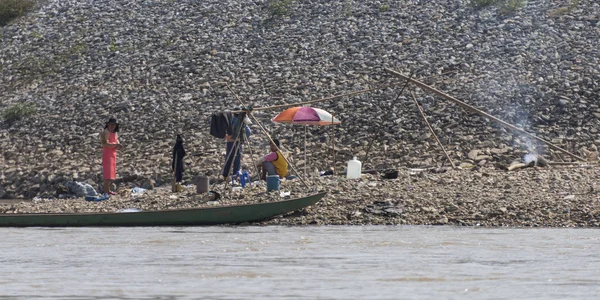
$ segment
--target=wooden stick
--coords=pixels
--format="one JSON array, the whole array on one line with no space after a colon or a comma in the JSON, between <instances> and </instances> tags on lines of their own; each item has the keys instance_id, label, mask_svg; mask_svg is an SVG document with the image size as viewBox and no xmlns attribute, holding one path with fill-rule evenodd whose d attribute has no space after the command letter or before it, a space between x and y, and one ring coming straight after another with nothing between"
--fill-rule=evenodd
<instances>
[{"instance_id":1,"label":"wooden stick","mask_svg":"<svg viewBox=\"0 0 600 300\"><path fill-rule=\"evenodd\" d=\"M226 165L233 153L233 157L224 179L223 193L227 187L231 170L235 164L235 160L239 150L242 145L243 136L239 139L240 134L245 135L246 130L243 118L240 121L239 117L238 120L241 124L239 132L235 135L237 139L234 141L234 145L232 148L233 152L230 152L225 161ZM243 105L243 102L231 88L228 83L225 83L228 89L232 92L239 102ZM241 162L241 153L239 153L240 157ZM232 183L232 189L233 187L233 181Z\"/></svg>"},{"instance_id":2,"label":"wooden stick","mask_svg":"<svg viewBox=\"0 0 600 300\"><path fill-rule=\"evenodd\" d=\"M321 99L307 101L290 104L286 104L264 107L260 107L251 109L254 111L264 110L277 109L289 107L300 106L315 103L328 101L347 96L350 96L364 93L376 90L380 90L398 85L399 84L390 84L392 85L387 85L379 87L371 88L348 93L344 94L337 95ZM243 110L239 111L231 111L234 113L242 112Z\"/></svg>"},{"instance_id":3,"label":"wooden stick","mask_svg":"<svg viewBox=\"0 0 600 300\"><path fill-rule=\"evenodd\" d=\"M453 168L457 168L456 167L454 163L448 154L441 142L438 138L429 122L428 122L422 108L419 104L417 100L412 91L410 91L411 96L419 111L422 117L436 141L436 142L440 147L443 151L445 155L450 162Z\"/></svg>"},{"instance_id":4,"label":"wooden stick","mask_svg":"<svg viewBox=\"0 0 600 300\"><path fill-rule=\"evenodd\" d=\"M373 130L373 136L369 142L365 156L364 163L365 167L367 163L369 158L369 154L371 150L375 138L376 138L378 130ZM389 118L393 110L390 107L386 114L380 121L381 121L378 125L377 129L380 129L383 125ZM402 94L409 83L408 79L404 84L401 90L396 97L394 101L394 102L398 101L398 100ZM412 76L412 72L409 77L410 79Z\"/></svg>"},{"instance_id":5,"label":"wooden stick","mask_svg":"<svg viewBox=\"0 0 600 300\"><path fill-rule=\"evenodd\" d=\"M232 150L230 153L227 157L225 164L227 164L227 163L231 157L232 154L233 156L231 162L227 171L227 176L225 176L223 191L227 188L231 170L235 164L235 160L239 150L242 144L241 140L237 139L239 140L234 141L234 147L233 145ZM240 134L245 134L245 127L244 129L245 124L243 125L242 125L240 133L238 133L238 138ZM241 152L240 154L240 161L241 159ZM232 184L232 189L233 187L233 182Z\"/></svg>"},{"instance_id":6,"label":"wooden stick","mask_svg":"<svg viewBox=\"0 0 600 300\"><path fill-rule=\"evenodd\" d=\"M174 165L173 174L172 191L172 192L176 192L176 188L177 180L176 182L177 166L177 161L178 155L176 151L174 161L175 161Z\"/></svg>"},{"instance_id":7,"label":"wooden stick","mask_svg":"<svg viewBox=\"0 0 600 300\"><path fill-rule=\"evenodd\" d=\"M252 162L255 167L255 170L258 177L260 178L261 175L257 165L255 164L254 160L254 156L253 152L252 147L248 141L248 147L250 150L251 154L251 158ZM244 102L238 95L230 86L226 81L225 83L227 87L234 95L243 107L245 104ZM245 135L245 130L244 126L247 126L245 125L242 126L244 130L242 131Z\"/></svg>"},{"instance_id":8,"label":"wooden stick","mask_svg":"<svg viewBox=\"0 0 600 300\"><path fill-rule=\"evenodd\" d=\"M541 142L554 149L564 153L578 160L585 161L585 159L574 154L549 142L513 125L502 120L478 109L449 95L446 94L432 87L414 79L412 79L400 73L390 69L383 68L388 72L398 77L403 79L408 80L422 89L427 90L436 94L458 105L464 109L474 112L492 121L497 123L506 128L517 132L532 138Z\"/></svg>"},{"instance_id":9,"label":"wooden stick","mask_svg":"<svg viewBox=\"0 0 600 300\"><path fill-rule=\"evenodd\" d=\"M520 163L515 163L517 164L513 164L508 167L507 168L508 171L511 171L523 168L530 167L532 166L530 164Z\"/></svg>"},{"instance_id":10,"label":"wooden stick","mask_svg":"<svg viewBox=\"0 0 600 300\"><path fill-rule=\"evenodd\" d=\"M249 142L247 143L250 151L251 155L252 164L255 166L255 170L259 180L261 175L257 165L256 164L254 158L254 154L251 146Z\"/></svg>"},{"instance_id":11,"label":"wooden stick","mask_svg":"<svg viewBox=\"0 0 600 300\"><path fill-rule=\"evenodd\" d=\"M274 144L277 149L281 154L284 159L292 169L297 175L298 177L307 188L309 188L308 184L306 183L300 174L296 169L285 156L279 147L275 144L273 140L266 130L262 125L258 119L251 113L248 114L255 120L255 121L260 128L267 137L272 144Z\"/></svg>"},{"instance_id":12,"label":"wooden stick","mask_svg":"<svg viewBox=\"0 0 600 300\"><path fill-rule=\"evenodd\" d=\"M335 177L336 173L336 168L335 149L335 132L334 130L335 126L334 121L334 117L332 113L332 126L331 124L332 130L332 141L333 165L333 174Z\"/></svg>"},{"instance_id":13,"label":"wooden stick","mask_svg":"<svg viewBox=\"0 0 600 300\"><path fill-rule=\"evenodd\" d=\"M547 164L551 166L570 165L582 165L582 163L580 162L548 162Z\"/></svg>"}]
</instances>

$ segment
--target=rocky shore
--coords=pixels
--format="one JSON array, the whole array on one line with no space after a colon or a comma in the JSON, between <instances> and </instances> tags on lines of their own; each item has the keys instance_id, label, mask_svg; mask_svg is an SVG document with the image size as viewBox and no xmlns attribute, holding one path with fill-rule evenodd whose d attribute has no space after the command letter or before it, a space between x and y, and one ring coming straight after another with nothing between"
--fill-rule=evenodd
<instances>
[{"instance_id":1,"label":"rocky shore","mask_svg":"<svg viewBox=\"0 0 600 300\"><path fill-rule=\"evenodd\" d=\"M401 170L396 179L385 179L378 175L366 174L360 179L347 179L330 176L308 179L310 191L298 180L282 182L282 191L289 191L292 198L304 196L314 190L325 190L329 193L322 201L311 207L256 224L261 225L443 225L476 226L547 227L600 227L600 190L596 183L600 177L599 166L588 166L545 168L531 168L510 172L482 168L473 170L417 169ZM32 201L0 205L0 213L69 212L117 212L127 210L149 210L203 207L276 201L284 199L278 192L265 192L265 186L255 183L252 187L236 190L226 189L220 202L205 201L206 196L196 195L193 186L186 188L183 193L172 193L166 189L156 189L137 195L124 188L119 194L101 202L88 202L81 198Z\"/></svg>"},{"instance_id":2,"label":"rocky shore","mask_svg":"<svg viewBox=\"0 0 600 300\"><path fill-rule=\"evenodd\" d=\"M414 92L432 126L454 161L487 170L484 178L500 183L513 175L502 169L509 163L533 152L542 154L550 161L568 161L572 158L499 127L436 96L411 86L398 96L403 82L383 71L392 68L420 80L582 157L599 142L600 120L600 3L593 0L567 1L529 1L511 11L496 5L481 7L470 5L470 1L320 1L196 1L46 0L26 16L0 28L0 110L4 118L0 125L0 199L29 199L54 196L58 188L68 180L88 182L98 187L101 182L99 135L108 116L116 116L121 124L118 174L120 186L160 186L170 182L170 151L177 133L182 133L187 151L185 180L204 174L216 177L223 162L224 143L208 135L209 114L242 106L223 83L227 82L246 104L260 107L304 101L392 84L396 86L318 104L343 121L335 129L336 169L343 170L348 159L355 155L367 162L364 169L440 168L449 165L420 116L408 91ZM254 112L270 133L281 139L297 167L324 170L332 167L330 128L310 127L307 136L308 161L304 160L304 128L270 122L279 110ZM390 223L445 223L451 223L522 224L493 220L508 220L496 208L511 212L511 205L490 206L490 212L459 215L449 202L426 213L419 207L423 219L400 218ZM408 198L407 190L379 180L366 199L383 202ZM305 216L292 217L289 222L344 223L384 223L377 214L355 215L344 210L343 218L326 221ZM244 165L250 167L253 159L266 152L266 139L254 123L255 134L245 151ZM34 108L36 112L7 119L6 111L24 103ZM476 189L478 180L457 180L439 182L457 189ZM545 210L555 217L539 224L566 225L568 219L552 210ZM415 202L449 201L423 192ZM552 177L560 187L574 183L561 175ZM576 168L550 171L542 170L533 174L580 172ZM334 189L325 203L340 205ZM536 193L531 194L531 211L537 210ZM503 190L490 199L501 199L510 195ZM554 205L561 206L562 198L555 196L543 201L559 201ZM480 201L479 197L463 193L461 197ZM375 141L367 159L369 140ZM404 204L403 212L413 208L412 204ZM576 184L593 185L593 180Z\"/></svg>"}]
</instances>

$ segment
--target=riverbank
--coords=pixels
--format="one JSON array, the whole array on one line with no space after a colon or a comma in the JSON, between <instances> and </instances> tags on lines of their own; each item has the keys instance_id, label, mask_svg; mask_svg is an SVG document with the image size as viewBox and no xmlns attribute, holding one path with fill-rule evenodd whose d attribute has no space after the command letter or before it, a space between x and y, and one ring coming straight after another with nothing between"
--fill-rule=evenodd
<instances>
[{"instance_id":1,"label":"riverbank","mask_svg":"<svg viewBox=\"0 0 600 300\"><path fill-rule=\"evenodd\" d=\"M413 225L513 226L520 227L598 227L600 223L600 203L596 183L600 175L598 167L586 167L566 168L562 167L549 169L533 168L525 169L515 172L500 171L489 169L471 170L449 170L445 173L415 172L410 170L401 172L398 179L390 180L375 178L370 174L357 182L337 181L337 185L329 179L324 179L321 183L330 187L330 193L327 198L304 212L266 222L264 224L288 224L361 225L365 224L392 225L402 224Z\"/></svg>"},{"instance_id":2,"label":"riverbank","mask_svg":"<svg viewBox=\"0 0 600 300\"><path fill-rule=\"evenodd\" d=\"M572 167L527 168L512 172L481 168L473 170L415 169L400 170L397 179L383 179L379 175L363 174L361 179L350 180L340 177L307 178L307 182L312 189L329 191L328 195L320 202L303 210L255 224L262 225L448 225L497 227L502 226L525 227L600 227L600 190L596 184L600 177L600 167L593 165ZM212 202L202 203L201 196L196 195L193 186L187 187L184 192L175 194L163 187L138 195L132 195L130 190L124 189L118 195L99 203L87 202L82 199L58 199L50 201L28 202L0 206L0 213L29 212L71 212L116 211L124 209L137 209L152 210L252 203L259 201L273 201L282 200L279 193L265 193L265 187L256 183L249 189L225 192L221 203ZM290 191L293 198L310 193L298 179L282 182L282 191Z\"/></svg>"},{"instance_id":3,"label":"riverbank","mask_svg":"<svg viewBox=\"0 0 600 300\"><path fill-rule=\"evenodd\" d=\"M315 105L334 114L343 123L335 128L335 162L331 154L331 128L294 126L269 121L281 110L255 111L255 116L272 135L280 139L299 168L326 170L335 165L340 171L354 155L370 169L440 167L449 163L424 123L409 91L413 92L443 145L454 162L481 165L488 168L522 158L526 152L543 153L550 162L572 159L517 133L509 132L438 97L410 86L400 95L403 81L386 73L383 68L391 68L413 77L578 155L600 143L599 66L600 4L596 0L564 1L529 1L509 12L497 5L483 6L470 5L471 1L339 1L319 0L297 1L203 1L47 0L35 10L0 29L0 110L4 119L0 124L0 198L31 199L55 194L61 185L70 180L89 182L95 187L102 185L99 135L108 117L115 116L121 124L118 177L124 180L144 180L161 186L170 182L170 153L177 133L182 135L187 153L184 176L188 179L203 174L216 175L223 164L224 141L209 136L210 114L242 106L224 82L248 105L259 107L296 103L392 84L396 85ZM267 141L256 124L250 126L255 133L244 153L265 154ZM247 155L242 162L251 170L252 161ZM304 160L305 136L308 155Z\"/></svg>"}]
</instances>

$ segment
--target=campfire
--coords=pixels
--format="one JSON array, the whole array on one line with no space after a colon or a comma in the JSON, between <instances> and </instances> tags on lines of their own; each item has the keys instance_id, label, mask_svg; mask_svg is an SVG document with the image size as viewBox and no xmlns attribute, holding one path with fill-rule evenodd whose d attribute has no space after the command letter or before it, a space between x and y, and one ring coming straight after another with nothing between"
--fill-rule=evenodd
<instances>
[{"instance_id":1,"label":"campfire","mask_svg":"<svg viewBox=\"0 0 600 300\"><path fill-rule=\"evenodd\" d=\"M523 168L530 167L543 167L548 166L548 163L545 158L544 158L540 155L536 153L528 153L522 158L522 162L517 161L512 163L511 164L507 169L510 171Z\"/></svg>"}]
</instances>

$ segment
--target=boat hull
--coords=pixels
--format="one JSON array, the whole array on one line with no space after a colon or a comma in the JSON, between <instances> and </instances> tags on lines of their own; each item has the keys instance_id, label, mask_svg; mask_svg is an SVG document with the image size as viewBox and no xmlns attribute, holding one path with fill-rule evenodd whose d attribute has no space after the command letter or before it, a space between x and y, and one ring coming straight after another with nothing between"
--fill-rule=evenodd
<instances>
[{"instance_id":1,"label":"boat hull","mask_svg":"<svg viewBox=\"0 0 600 300\"><path fill-rule=\"evenodd\" d=\"M327 193L319 193L304 197L283 201L242 205L237 205L190 209L154 211L111 213L57 214L0 214L0 227L79 227L92 226L96 227L103 226L197 226L206 225L237 224L265 220L315 204L324 197Z\"/></svg>"}]
</instances>

